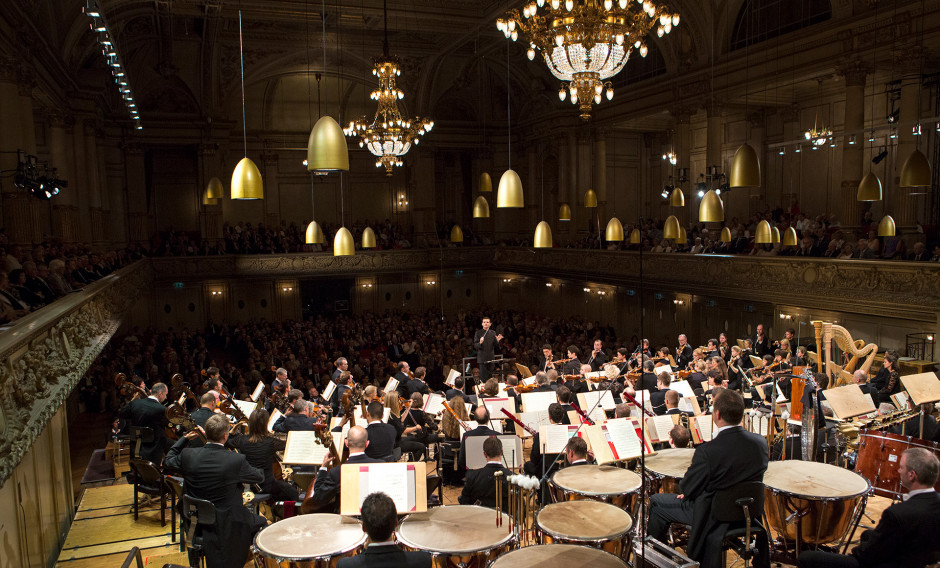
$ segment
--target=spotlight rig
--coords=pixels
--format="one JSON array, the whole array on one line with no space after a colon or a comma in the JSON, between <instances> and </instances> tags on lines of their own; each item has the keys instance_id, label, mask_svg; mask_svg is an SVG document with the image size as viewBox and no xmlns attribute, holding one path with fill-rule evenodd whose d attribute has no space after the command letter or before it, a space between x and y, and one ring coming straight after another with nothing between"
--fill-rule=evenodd
<instances>
[{"instance_id":1,"label":"spotlight rig","mask_svg":"<svg viewBox=\"0 0 940 568\"><path fill-rule=\"evenodd\" d=\"M19 163L13 177L14 187L28 190L34 197L44 200L48 200L58 195L68 184L67 180L60 179L56 168L50 168L48 164L41 164L35 155L25 155L21 153Z\"/></svg>"}]
</instances>

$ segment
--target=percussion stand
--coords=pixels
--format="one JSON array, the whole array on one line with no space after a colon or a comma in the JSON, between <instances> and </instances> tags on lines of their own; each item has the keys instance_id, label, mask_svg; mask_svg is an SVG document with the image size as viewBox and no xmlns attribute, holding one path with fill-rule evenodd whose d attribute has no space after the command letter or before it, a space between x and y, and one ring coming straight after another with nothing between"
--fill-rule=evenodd
<instances>
[{"instance_id":1,"label":"percussion stand","mask_svg":"<svg viewBox=\"0 0 940 568\"><path fill-rule=\"evenodd\" d=\"M865 510L867 506L868 495L866 494L862 499L861 505L855 515L855 519L852 524L852 528L847 539L843 540L842 550L841 554L846 555L849 544L851 543L863 515L867 517L874 524L872 517L868 516Z\"/></svg>"}]
</instances>

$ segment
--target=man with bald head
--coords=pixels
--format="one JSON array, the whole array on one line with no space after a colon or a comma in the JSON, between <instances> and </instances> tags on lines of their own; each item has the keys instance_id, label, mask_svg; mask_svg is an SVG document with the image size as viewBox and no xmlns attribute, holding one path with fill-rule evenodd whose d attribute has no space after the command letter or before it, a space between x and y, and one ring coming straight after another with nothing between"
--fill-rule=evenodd
<instances>
[{"instance_id":1,"label":"man with bald head","mask_svg":"<svg viewBox=\"0 0 940 568\"><path fill-rule=\"evenodd\" d=\"M314 493L313 497L315 504L321 507L336 499L340 492L341 467L335 467L328 469L333 459L331 454L327 453L318 472L314 486ZM368 457L364 452L369 443L367 430L360 426L353 426L348 431L344 442L349 451L349 457L343 464L376 463L384 463L380 460ZM338 510L338 499L333 509Z\"/></svg>"},{"instance_id":2,"label":"man with bald head","mask_svg":"<svg viewBox=\"0 0 940 568\"><path fill-rule=\"evenodd\" d=\"M859 369L853 373L853 380L860 388L863 394L867 393L871 395L872 401L875 407L879 407L879 393L877 388L869 382L868 371Z\"/></svg>"}]
</instances>

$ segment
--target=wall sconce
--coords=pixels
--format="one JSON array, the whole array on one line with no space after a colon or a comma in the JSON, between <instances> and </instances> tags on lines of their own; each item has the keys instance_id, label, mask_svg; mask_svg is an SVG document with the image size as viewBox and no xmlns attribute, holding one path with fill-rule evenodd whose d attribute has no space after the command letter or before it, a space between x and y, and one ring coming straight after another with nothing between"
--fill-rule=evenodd
<instances>
[{"instance_id":1,"label":"wall sconce","mask_svg":"<svg viewBox=\"0 0 940 568\"><path fill-rule=\"evenodd\" d=\"M432 280L427 280L425 284L429 286L436 285L436 281Z\"/></svg>"},{"instance_id":2,"label":"wall sconce","mask_svg":"<svg viewBox=\"0 0 940 568\"><path fill-rule=\"evenodd\" d=\"M582 289L584 290L583 291L587 293L590 293L590 289L586 287Z\"/></svg>"},{"instance_id":3,"label":"wall sconce","mask_svg":"<svg viewBox=\"0 0 940 568\"><path fill-rule=\"evenodd\" d=\"M554 286L553 285L551 282L546 282L545 285L550 288Z\"/></svg>"},{"instance_id":4,"label":"wall sconce","mask_svg":"<svg viewBox=\"0 0 940 568\"><path fill-rule=\"evenodd\" d=\"M598 290L597 293L600 296L606 296L607 292L603 290Z\"/></svg>"},{"instance_id":5,"label":"wall sconce","mask_svg":"<svg viewBox=\"0 0 940 568\"><path fill-rule=\"evenodd\" d=\"M223 292L220 290L212 290L211 292L211 296L215 297L217 296L221 296Z\"/></svg>"},{"instance_id":6,"label":"wall sconce","mask_svg":"<svg viewBox=\"0 0 940 568\"><path fill-rule=\"evenodd\" d=\"M792 320L793 316L788 314L784 314L783 313L779 314L779 318L782 320Z\"/></svg>"},{"instance_id":7,"label":"wall sconce","mask_svg":"<svg viewBox=\"0 0 940 568\"><path fill-rule=\"evenodd\" d=\"M674 299L673 302L675 305L679 305L680 306L685 304L684 300L676 299Z\"/></svg>"},{"instance_id":8,"label":"wall sconce","mask_svg":"<svg viewBox=\"0 0 940 568\"><path fill-rule=\"evenodd\" d=\"M508 278L504 278L503 277L502 282L508 284L512 282L512 279Z\"/></svg>"},{"instance_id":9,"label":"wall sconce","mask_svg":"<svg viewBox=\"0 0 940 568\"><path fill-rule=\"evenodd\" d=\"M373 284L371 283L365 283L360 286L365 289L369 289L373 288Z\"/></svg>"},{"instance_id":10,"label":"wall sconce","mask_svg":"<svg viewBox=\"0 0 940 568\"><path fill-rule=\"evenodd\" d=\"M287 292L291 292L293 291L293 287L284 287L283 286L282 291L286 293Z\"/></svg>"}]
</instances>

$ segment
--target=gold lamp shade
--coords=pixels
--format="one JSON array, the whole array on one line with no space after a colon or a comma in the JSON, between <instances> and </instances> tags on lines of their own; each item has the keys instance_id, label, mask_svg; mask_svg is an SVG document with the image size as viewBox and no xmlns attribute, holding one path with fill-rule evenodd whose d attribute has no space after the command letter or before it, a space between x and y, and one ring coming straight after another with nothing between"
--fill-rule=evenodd
<instances>
[{"instance_id":1,"label":"gold lamp shade","mask_svg":"<svg viewBox=\"0 0 940 568\"><path fill-rule=\"evenodd\" d=\"M450 241L453 243L462 243L464 239L463 231L460 226L455 224L452 228L450 235Z\"/></svg>"},{"instance_id":2,"label":"gold lamp shade","mask_svg":"<svg viewBox=\"0 0 940 568\"><path fill-rule=\"evenodd\" d=\"M678 236L676 240L678 244L687 244L687 234L685 229L681 224L679 227L679 232Z\"/></svg>"},{"instance_id":3,"label":"gold lamp shade","mask_svg":"<svg viewBox=\"0 0 940 568\"><path fill-rule=\"evenodd\" d=\"M597 208L597 195L593 189L589 189L585 192L584 199L584 206L587 208Z\"/></svg>"},{"instance_id":4,"label":"gold lamp shade","mask_svg":"<svg viewBox=\"0 0 940 568\"><path fill-rule=\"evenodd\" d=\"M669 198L669 202L670 206L675 207L681 207L685 205L685 201L684 194L680 188L676 187L671 193Z\"/></svg>"},{"instance_id":5,"label":"gold lamp shade","mask_svg":"<svg viewBox=\"0 0 940 568\"><path fill-rule=\"evenodd\" d=\"M798 242L797 235L794 227L791 226L784 232L782 242L782 246L797 246Z\"/></svg>"},{"instance_id":6,"label":"gold lamp shade","mask_svg":"<svg viewBox=\"0 0 940 568\"><path fill-rule=\"evenodd\" d=\"M488 203L485 197L481 195L482 196L478 196L474 203L473 210L473 218L490 218L490 212Z\"/></svg>"},{"instance_id":7,"label":"gold lamp shade","mask_svg":"<svg viewBox=\"0 0 940 568\"><path fill-rule=\"evenodd\" d=\"M753 147L745 143L737 149L733 159L729 181L730 188L749 187L760 187L761 183L761 178L760 165L757 154Z\"/></svg>"},{"instance_id":8,"label":"gold lamp shade","mask_svg":"<svg viewBox=\"0 0 940 568\"><path fill-rule=\"evenodd\" d=\"M630 237L630 244L641 244L641 233L638 228L634 228L631 232Z\"/></svg>"},{"instance_id":9,"label":"gold lamp shade","mask_svg":"<svg viewBox=\"0 0 940 568\"><path fill-rule=\"evenodd\" d=\"M249 158L245 157L239 161L233 173L231 187L231 198L244 200L263 199L263 184L260 172L256 165Z\"/></svg>"},{"instance_id":10,"label":"gold lamp shade","mask_svg":"<svg viewBox=\"0 0 940 568\"><path fill-rule=\"evenodd\" d=\"M536 227L534 235L534 248L551 248L553 244L551 229L548 223L543 220Z\"/></svg>"},{"instance_id":11,"label":"gold lamp shade","mask_svg":"<svg viewBox=\"0 0 940 568\"><path fill-rule=\"evenodd\" d=\"M916 149L905 161L901 169L899 186L903 188L914 187L929 187L931 184L931 173L930 166L926 157L923 153Z\"/></svg>"},{"instance_id":12,"label":"gold lamp shade","mask_svg":"<svg viewBox=\"0 0 940 568\"><path fill-rule=\"evenodd\" d=\"M780 243L781 239L780 231L779 230L776 226L772 226L771 228L772 240L772 244L775 244Z\"/></svg>"},{"instance_id":13,"label":"gold lamp shade","mask_svg":"<svg viewBox=\"0 0 940 568\"><path fill-rule=\"evenodd\" d=\"M206 199L219 199L223 197L224 191L223 186L221 181L218 177L214 177L209 180L206 189Z\"/></svg>"},{"instance_id":14,"label":"gold lamp shade","mask_svg":"<svg viewBox=\"0 0 940 568\"><path fill-rule=\"evenodd\" d=\"M307 157L307 170L312 171L328 172L337 171L349 171L348 149L346 139L341 127L332 117L324 115L316 122L308 138Z\"/></svg>"},{"instance_id":15,"label":"gold lamp shade","mask_svg":"<svg viewBox=\"0 0 940 568\"><path fill-rule=\"evenodd\" d=\"M561 203L559 207L558 220L561 221L570 221L572 218L572 212L570 207L568 203Z\"/></svg>"},{"instance_id":16,"label":"gold lamp shade","mask_svg":"<svg viewBox=\"0 0 940 568\"><path fill-rule=\"evenodd\" d=\"M490 175L486 172L482 172L479 179L479 192L492 192L492 181Z\"/></svg>"},{"instance_id":17,"label":"gold lamp shade","mask_svg":"<svg viewBox=\"0 0 940 568\"><path fill-rule=\"evenodd\" d=\"M311 221L306 228L305 237L305 244L325 244L325 236L323 231L319 224L315 221Z\"/></svg>"},{"instance_id":18,"label":"gold lamp shade","mask_svg":"<svg viewBox=\"0 0 940 568\"><path fill-rule=\"evenodd\" d=\"M726 243L730 243L732 239L730 230L728 227L724 227L720 234L720 241Z\"/></svg>"},{"instance_id":19,"label":"gold lamp shade","mask_svg":"<svg viewBox=\"0 0 940 568\"><path fill-rule=\"evenodd\" d=\"M210 198L208 195L208 189L202 193L202 205L217 205L220 200L217 198Z\"/></svg>"},{"instance_id":20,"label":"gold lamp shade","mask_svg":"<svg viewBox=\"0 0 940 568\"><path fill-rule=\"evenodd\" d=\"M680 234L680 225L677 216L671 215L665 220L663 237L667 239L678 239Z\"/></svg>"},{"instance_id":21,"label":"gold lamp shade","mask_svg":"<svg viewBox=\"0 0 940 568\"><path fill-rule=\"evenodd\" d=\"M862 179L858 187L857 196L857 201L881 201L883 197L882 183L878 177L873 173L870 170Z\"/></svg>"},{"instance_id":22,"label":"gold lamp shade","mask_svg":"<svg viewBox=\"0 0 940 568\"><path fill-rule=\"evenodd\" d=\"M351 256L355 254L355 247L353 237L350 231L346 227L341 227L336 233L333 244L334 256Z\"/></svg>"},{"instance_id":23,"label":"gold lamp shade","mask_svg":"<svg viewBox=\"0 0 940 568\"><path fill-rule=\"evenodd\" d=\"M772 230L770 224L765 219L759 222L756 228L755 235L755 243L760 244L772 244L773 240Z\"/></svg>"},{"instance_id":24,"label":"gold lamp shade","mask_svg":"<svg viewBox=\"0 0 940 568\"><path fill-rule=\"evenodd\" d=\"M521 180L518 174L513 169L508 169L503 174L500 179L497 191L497 208L520 208L524 206L523 188Z\"/></svg>"},{"instance_id":25,"label":"gold lamp shade","mask_svg":"<svg viewBox=\"0 0 940 568\"><path fill-rule=\"evenodd\" d=\"M704 196L700 204L699 211L699 221L704 222L724 222L724 216L723 203L715 190L709 190Z\"/></svg>"},{"instance_id":26,"label":"gold lamp shade","mask_svg":"<svg viewBox=\"0 0 940 568\"><path fill-rule=\"evenodd\" d=\"M896 224L892 216L886 214L879 223L878 228L878 236L885 237L891 237L896 236Z\"/></svg>"},{"instance_id":27,"label":"gold lamp shade","mask_svg":"<svg viewBox=\"0 0 940 568\"><path fill-rule=\"evenodd\" d=\"M372 248L376 248L376 236L373 229L371 227L367 227L363 230L362 237L362 249Z\"/></svg>"},{"instance_id":28,"label":"gold lamp shade","mask_svg":"<svg viewBox=\"0 0 940 568\"><path fill-rule=\"evenodd\" d=\"M605 239L608 241L619 242L624 240L624 230L622 224L617 217L612 217L607 225L605 233Z\"/></svg>"}]
</instances>

